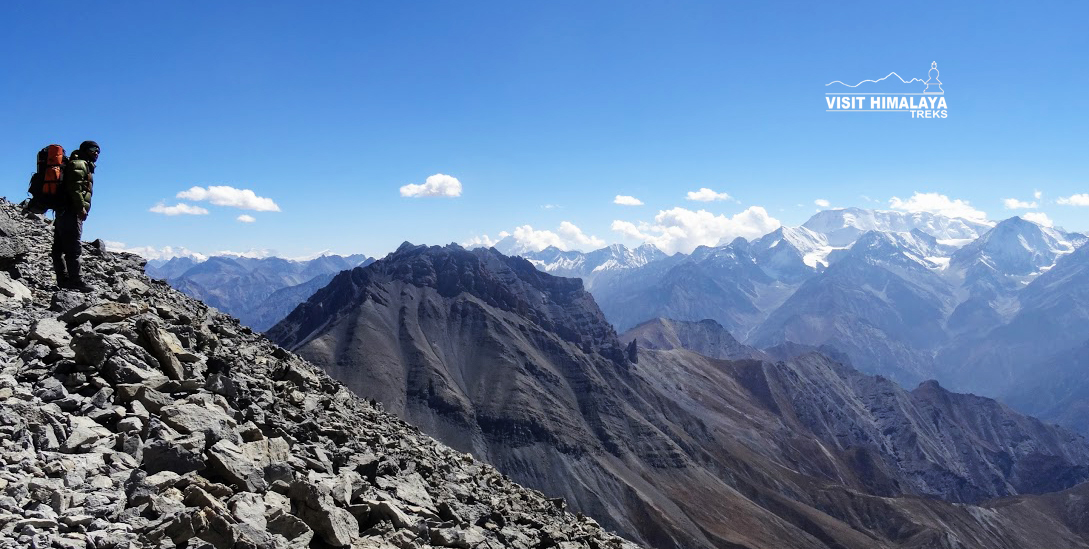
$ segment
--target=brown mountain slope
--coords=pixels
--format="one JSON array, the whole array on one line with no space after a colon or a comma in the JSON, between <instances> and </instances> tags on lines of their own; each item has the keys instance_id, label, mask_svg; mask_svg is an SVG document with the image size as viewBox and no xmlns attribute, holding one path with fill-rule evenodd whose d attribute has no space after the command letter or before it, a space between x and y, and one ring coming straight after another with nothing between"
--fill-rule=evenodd
<instances>
[{"instance_id":1,"label":"brown mountain slope","mask_svg":"<svg viewBox=\"0 0 1089 549\"><path fill-rule=\"evenodd\" d=\"M741 343L715 320L709 319L698 321L685 321L663 318L654 318L643 323L620 335L621 342L627 344L635 340L639 348L667 350L674 349L686 349L711 358L728 359L755 358L760 359L771 359L768 355L759 350Z\"/></svg>"}]
</instances>

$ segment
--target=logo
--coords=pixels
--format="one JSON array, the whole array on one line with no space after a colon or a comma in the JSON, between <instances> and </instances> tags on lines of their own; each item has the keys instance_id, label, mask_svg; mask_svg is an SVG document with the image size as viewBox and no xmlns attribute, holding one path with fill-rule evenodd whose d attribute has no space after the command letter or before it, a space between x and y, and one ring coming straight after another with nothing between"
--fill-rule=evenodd
<instances>
[{"instance_id":1,"label":"logo","mask_svg":"<svg viewBox=\"0 0 1089 549\"><path fill-rule=\"evenodd\" d=\"M933 61L926 80L915 78L904 80L897 72L892 72L882 78L875 80L865 80L853 85L837 80L824 85L830 90L824 94L828 112L887 112L910 113L912 118L943 119L948 117L948 107L940 79L936 61Z\"/></svg>"}]
</instances>

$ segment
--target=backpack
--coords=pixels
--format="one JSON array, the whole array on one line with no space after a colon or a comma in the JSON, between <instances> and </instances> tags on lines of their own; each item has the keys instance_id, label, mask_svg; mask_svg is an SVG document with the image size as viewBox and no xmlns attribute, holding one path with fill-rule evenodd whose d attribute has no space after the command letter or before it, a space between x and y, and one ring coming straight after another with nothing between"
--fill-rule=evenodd
<instances>
[{"instance_id":1,"label":"backpack","mask_svg":"<svg viewBox=\"0 0 1089 549\"><path fill-rule=\"evenodd\" d=\"M28 191L31 197L26 209L37 214L42 214L51 209L56 210L64 205L66 200L63 190L63 178L64 166L68 160L62 145L51 144L41 149L37 156L37 170L31 177Z\"/></svg>"}]
</instances>

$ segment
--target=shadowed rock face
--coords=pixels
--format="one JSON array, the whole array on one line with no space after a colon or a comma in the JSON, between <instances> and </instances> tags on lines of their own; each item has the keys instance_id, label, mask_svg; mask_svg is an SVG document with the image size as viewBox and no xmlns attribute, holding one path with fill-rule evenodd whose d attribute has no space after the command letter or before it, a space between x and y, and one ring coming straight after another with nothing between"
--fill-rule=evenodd
<instances>
[{"instance_id":1,"label":"shadowed rock face","mask_svg":"<svg viewBox=\"0 0 1089 549\"><path fill-rule=\"evenodd\" d=\"M956 547L1034 547L1041 535L1063 546L1084 547L1075 519L1051 513L1047 505L1029 497L1032 516L1050 529L1027 534L1022 523L1008 521L1002 503L982 503L990 498L1068 488L1089 476L1089 445L1080 437L1020 415L991 400L951 393L929 382L910 392L883 378L864 375L814 352L785 361L712 359L681 348L687 344L709 352L730 347L732 338L713 325L646 327L668 350L637 344L628 353L580 282L542 274L525 261L490 251L405 245L376 264L341 274L269 332L275 340L313 361L361 395L376 400L454 447L481 456L517 480L559 497L636 540L658 547ZM1079 490L1055 498L1074 502ZM928 497L976 504L960 506Z\"/></svg>"},{"instance_id":2,"label":"shadowed rock face","mask_svg":"<svg viewBox=\"0 0 1089 549\"><path fill-rule=\"evenodd\" d=\"M593 519L566 513L564 503L516 485L494 468L439 443L356 396L326 374L226 316L142 274L143 260L130 254L104 254L85 244L83 276L93 289L89 294L56 291L49 256L51 229L43 219L22 217L15 206L0 199L0 416L0 547L122 548L187 547L191 548L468 547L591 547L633 549L637 546L604 531Z\"/></svg>"}]
</instances>

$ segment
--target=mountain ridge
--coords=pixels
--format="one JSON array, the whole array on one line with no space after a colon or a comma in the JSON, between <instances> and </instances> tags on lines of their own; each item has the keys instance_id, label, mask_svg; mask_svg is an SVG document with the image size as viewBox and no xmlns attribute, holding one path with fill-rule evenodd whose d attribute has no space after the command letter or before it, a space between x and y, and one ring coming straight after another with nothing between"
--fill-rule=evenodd
<instances>
[{"instance_id":1,"label":"mountain ridge","mask_svg":"<svg viewBox=\"0 0 1089 549\"><path fill-rule=\"evenodd\" d=\"M719 361L681 349L657 350L621 345L606 321L577 281L563 282L494 250L407 246L370 266L343 273L269 332L271 336L310 358L364 396L376 399L456 446L486 457L509 474L553 494L565 494L576 508L591 509L606 524L659 547L709 547L732 543L753 547L802 546L870 547L909 541L877 526L882 520L899 522L919 533L945 528L907 518L910 494L977 502L1047 484L1053 476L1065 487L1087 473L1080 464L1089 450L1082 438L1031 419L1015 419L992 440L982 434L1019 415L986 398L981 402L926 386L917 397L886 379L865 376L816 354L779 364L761 360ZM998 541L964 511L935 501L928 513L961 517L964 537L1012 548L1029 542ZM1061 465L1050 478L1033 477L1035 454L1008 443L1029 433ZM553 323L557 309L590 331L580 336L561 336L535 319ZM891 496L882 518L860 513L843 497L851 491L870 504ZM530 292L527 288L574 288L579 297L563 303L587 309L581 313L549 300L550 292ZM713 520L717 512L736 517L732 523ZM928 414L940 414L935 427L926 427ZM966 455L952 441L970 441ZM888 409L880 405L889 397L899 404ZM1005 459L1021 465L1004 469Z\"/></svg>"}]
</instances>

